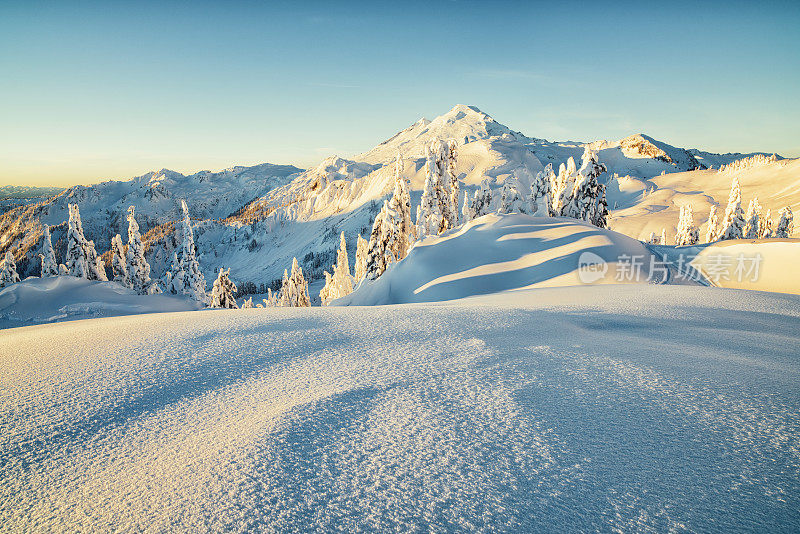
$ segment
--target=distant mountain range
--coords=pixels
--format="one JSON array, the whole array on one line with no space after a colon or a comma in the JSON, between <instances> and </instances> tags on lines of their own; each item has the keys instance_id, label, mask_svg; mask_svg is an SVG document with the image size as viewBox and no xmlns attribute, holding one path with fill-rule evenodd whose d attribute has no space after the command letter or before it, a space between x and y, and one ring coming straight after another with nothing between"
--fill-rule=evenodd
<instances>
[{"instance_id":1,"label":"distant mountain range","mask_svg":"<svg viewBox=\"0 0 800 534\"><path fill-rule=\"evenodd\" d=\"M556 168L572 156L578 163L587 145L598 151L600 161L609 169L602 179L608 183L609 206L619 211L634 209L659 187L652 179L680 172L698 178L689 189L702 193L704 179L717 171L706 171L756 154L719 154L675 147L640 133L617 141L550 141L513 131L476 107L459 105L433 120L421 119L365 153L346 159L332 155L313 169L303 170L290 165L263 164L250 167L235 167L218 172L205 171L188 176L164 168L126 181L109 181L90 186L73 186L51 197L15 208L0 217L0 255L10 246L22 275L37 275L42 222L53 226L53 241L61 262L64 246L63 237L68 203L79 204L86 236L95 241L98 251L106 251L114 234L126 235L125 211L132 204L146 240L153 276L160 276L174 248L173 222L178 219L178 199L186 199L195 225L195 235L201 267L209 280L219 267L231 267L231 276L238 282L269 283L280 277L295 256L312 278L319 278L333 261L339 233L345 231L350 254L354 254L357 233L367 234L384 197L391 192L395 157L403 158L403 174L411 180L412 202L418 202L424 181L425 147L435 138L458 141L457 169L466 191L471 191L486 177L496 189L507 179L517 180L524 188L549 163ZM789 170L784 180L791 182L795 168L778 156L774 165ZM624 221L616 224L612 210L612 229L625 232ZM767 198L767 191L749 191L743 183L744 195L758 194ZM651 211L672 210L676 205L654 206ZM800 200L792 192L786 203L795 206ZM759 188L781 188L779 184L765 182Z\"/></svg>"}]
</instances>

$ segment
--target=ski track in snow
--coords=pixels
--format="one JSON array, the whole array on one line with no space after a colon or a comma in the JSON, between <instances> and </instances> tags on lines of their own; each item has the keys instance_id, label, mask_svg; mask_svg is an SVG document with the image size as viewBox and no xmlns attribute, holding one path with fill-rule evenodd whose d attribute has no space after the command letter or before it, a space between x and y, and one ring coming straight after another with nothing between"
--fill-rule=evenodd
<instances>
[{"instance_id":1,"label":"ski track in snow","mask_svg":"<svg viewBox=\"0 0 800 534\"><path fill-rule=\"evenodd\" d=\"M181 531L190 528L218 531L615 531L796 531L800 526L800 402L797 328L800 298L702 288L609 286L519 292L435 305L408 305L368 308L234 310L135 316L5 330L0 344L0 531ZM547 304L556 296L570 307Z\"/></svg>"}]
</instances>

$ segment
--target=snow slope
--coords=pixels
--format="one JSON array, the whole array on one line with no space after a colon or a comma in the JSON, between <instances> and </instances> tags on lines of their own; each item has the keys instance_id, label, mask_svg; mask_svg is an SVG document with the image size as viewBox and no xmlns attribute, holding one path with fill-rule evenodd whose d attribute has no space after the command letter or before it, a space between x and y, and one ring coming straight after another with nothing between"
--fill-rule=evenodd
<instances>
[{"instance_id":1,"label":"snow slope","mask_svg":"<svg viewBox=\"0 0 800 534\"><path fill-rule=\"evenodd\" d=\"M362 282L355 292L332 303L336 305L370 305L451 300L476 295L529 288L578 285L585 283L609 284L624 283L689 283L674 279L675 272L665 272L661 263L640 241L569 218L548 218L523 215L492 215L484 216L450 232L418 242L403 261L393 266L377 280ZM640 275L628 277L626 264L632 266L634 256L640 267ZM596 276L582 271L582 263L602 265Z\"/></svg>"},{"instance_id":2,"label":"snow slope","mask_svg":"<svg viewBox=\"0 0 800 534\"><path fill-rule=\"evenodd\" d=\"M600 286L528 290L450 303L363 308L231 310L122 317L12 329L0 334L0 524L9 531L466 531L574 532L579 531L746 531L791 532L800 529L800 364L798 360L800 297L687 286Z\"/></svg>"},{"instance_id":3,"label":"snow slope","mask_svg":"<svg viewBox=\"0 0 800 534\"><path fill-rule=\"evenodd\" d=\"M800 159L786 160L749 165L744 164L729 170L712 169L655 176L649 179L638 197L632 196L633 202L620 201L621 209L611 212L610 223L612 228L629 236L646 240L652 231L659 235L662 228L666 228L668 243L674 243L680 209L684 205L691 204L694 210L694 223L700 227L703 240L707 229L706 223L711 205L717 205L720 218L724 214L733 176L739 176L742 195L742 206L745 211L751 198L757 196L765 211L771 209L771 216L777 223L779 210L789 205L796 214L800 208ZM800 237L800 225L796 225L794 236ZM613 207L615 197L611 194L609 204ZM629 179L625 183L632 187L633 181Z\"/></svg>"},{"instance_id":4,"label":"snow slope","mask_svg":"<svg viewBox=\"0 0 800 534\"><path fill-rule=\"evenodd\" d=\"M31 277L19 283L0 289L0 329L24 326L34 324L123 315L194 310L198 309L197 303L171 295L139 295L115 282L95 282L68 276L45 278Z\"/></svg>"}]
</instances>

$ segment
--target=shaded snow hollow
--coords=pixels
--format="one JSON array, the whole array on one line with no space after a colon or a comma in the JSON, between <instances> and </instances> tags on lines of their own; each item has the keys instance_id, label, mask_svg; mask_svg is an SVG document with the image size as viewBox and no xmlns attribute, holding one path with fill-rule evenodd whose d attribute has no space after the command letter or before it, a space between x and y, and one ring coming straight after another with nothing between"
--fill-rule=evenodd
<instances>
[{"instance_id":1,"label":"shaded snow hollow","mask_svg":"<svg viewBox=\"0 0 800 534\"><path fill-rule=\"evenodd\" d=\"M12 329L0 334L0 524L11 531L183 531L432 531L479 530L544 532L585 531L797 531L800 527L800 365L798 361L800 297L688 286L605 285L520 291L447 303L363 308L225 310L122 317Z\"/></svg>"}]
</instances>

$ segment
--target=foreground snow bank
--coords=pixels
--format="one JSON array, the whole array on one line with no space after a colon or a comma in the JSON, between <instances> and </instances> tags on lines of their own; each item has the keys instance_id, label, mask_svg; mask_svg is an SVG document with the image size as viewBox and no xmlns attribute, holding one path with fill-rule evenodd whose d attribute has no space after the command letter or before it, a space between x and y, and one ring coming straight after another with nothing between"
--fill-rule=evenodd
<instances>
[{"instance_id":1,"label":"foreground snow bank","mask_svg":"<svg viewBox=\"0 0 800 534\"><path fill-rule=\"evenodd\" d=\"M518 214L508 215L491 214L481 217L449 233L419 241L403 261L393 266L377 280L363 282L356 291L347 297L334 301L335 305L367 305L439 301L463 298L468 296L529 288L579 285L590 282L598 284L637 283L676 283L674 272L660 272L660 261L640 241L570 218L544 218ZM601 267L596 276L579 268L587 258ZM635 276L629 276L634 260L637 271Z\"/></svg>"},{"instance_id":2,"label":"foreground snow bank","mask_svg":"<svg viewBox=\"0 0 800 534\"><path fill-rule=\"evenodd\" d=\"M273 531L455 531L459 530L548 531L797 531L800 527L800 347L800 297L700 287L603 285L513 292L446 303L363 308L265 309L132 316L20 328L0 334L0 523L9 530L54 531L146 530Z\"/></svg>"},{"instance_id":3,"label":"foreground snow bank","mask_svg":"<svg viewBox=\"0 0 800 534\"><path fill-rule=\"evenodd\" d=\"M198 309L197 305L191 301L174 296L158 295L139 295L115 282L96 282L69 276L47 278L30 278L0 290L0 329L36 324L79 319L148 313L181 311Z\"/></svg>"}]
</instances>

